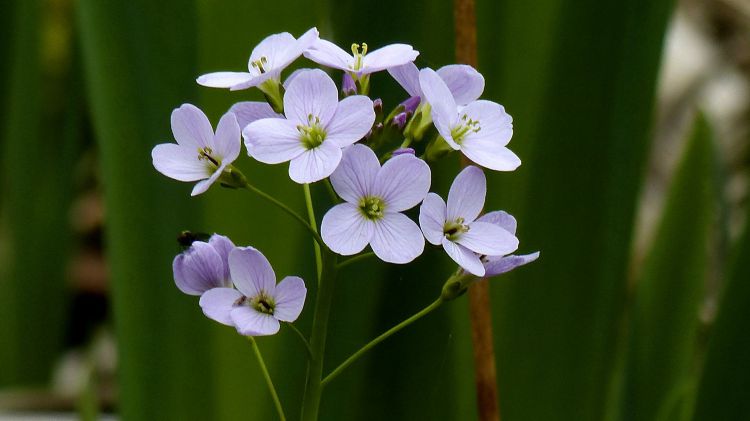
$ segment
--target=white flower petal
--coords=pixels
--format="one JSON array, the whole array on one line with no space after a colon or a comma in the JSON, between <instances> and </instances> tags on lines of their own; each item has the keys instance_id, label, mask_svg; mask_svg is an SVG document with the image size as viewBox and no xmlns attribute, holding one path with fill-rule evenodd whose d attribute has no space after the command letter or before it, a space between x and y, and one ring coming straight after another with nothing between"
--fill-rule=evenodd
<instances>
[{"instance_id":1,"label":"white flower petal","mask_svg":"<svg viewBox=\"0 0 750 421\"><path fill-rule=\"evenodd\" d=\"M481 255L487 255L492 256L509 254L518 248L519 241L513 234L498 226L490 223L475 221L469 225L469 231L462 233L455 242Z\"/></svg>"},{"instance_id":2,"label":"white flower petal","mask_svg":"<svg viewBox=\"0 0 750 421\"><path fill-rule=\"evenodd\" d=\"M364 56L362 66L361 73L372 73L384 70L393 67L399 66L414 61L419 54L411 45L401 44L390 44L368 53Z\"/></svg>"},{"instance_id":3,"label":"white flower petal","mask_svg":"<svg viewBox=\"0 0 750 421\"><path fill-rule=\"evenodd\" d=\"M305 57L319 64L333 68L344 70L350 70L355 58L336 45L326 40L319 39L313 44L314 45L303 53Z\"/></svg>"},{"instance_id":4,"label":"white flower petal","mask_svg":"<svg viewBox=\"0 0 750 421\"><path fill-rule=\"evenodd\" d=\"M374 231L374 224L371 220L366 219L357 207L349 203L344 203L335 206L328 211L323 218L321 226L321 236L328 247L333 251L342 255L352 255L362 251L372 238Z\"/></svg>"},{"instance_id":5,"label":"white flower petal","mask_svg":"<svg viewBox=\"0 0 750 421\"><path fill-rule=\"evenodd\" d=\"M446 204L440 196L434 193L429 193L424 200L420 208L419 223L424 235L429 242L434 245L440 245L444 237L444 225L446 221Z\"/></svg>"},{"instance_id":6,"label":"white flower petal","mask_svg":"<svg viewBox=\"0 0 750 421\"><path fill-rule=\"evenodd\" d=\"M384 200L387 212L399 212L412 208L422 201L429 191L431 180L431 172L429 166L422 160L410 154L404 154L393 157L387 161L379 171L373 189L373 195L379 197Z\"/></svg>"},{"instance_id":7,"label":"white flower petal","mask_svg":"<svg viewBox=\"0 0 750 421\"><path fill-rule=\"evenodd\" d=\"M263 336L275 334L280 330L280 323L276 318L269 314L262 313L246 305L242 305L231 310L230 315L233 323L240 334L246 336Z\"/></svg>"},{"instance_id":8,"label":"white flower petal","mask_svg":"<svg viewBox=\"0 0 750 421\"><path fill-rule=\"evenodd\" d=\"M373 251L381 260L392 263L401 264L407 263L412 261L422 253L424 249L424 238L420 229L411 219L400 213L386 213L381 220L376 221L374 229L374 234L370 243Z\"/></svg>"},{"instance_id":9,"label":"white flower petal","mask_svg":"<svg viewBox=\"0 0 750 421\"><path fill-rule=\"evenodd\" d=\"M481 95L484 89L485 83L484 77L475 69L472 66L460 64L455 64L442 67L437 70L438 75L443 79L458 105L465 105L478 99Z\"/></svg>"},{"instance_id":10,"label":"white flower petal","mask_svg":"<svg viewBox=\"0 0 750 421\"><path fill-rule=\"evenodd\" d=\"M482 170L475 166L468 166L458 174L452 184L449 193L447 203L447 220L454 221L458 218L463 218L465 223L467 224L475 220L481 211L484 205L486 193L486 179Z\"/></svg>"},{"instance_id":11,"label":"white flower petal","mask_svg":"<svg viewBox=\"0 0 750 421\"><path fill-rule=\"evenodd\" d=\"M326 140L334 143L340 147L344 147L356 142L364 137L371 129L375 120L375 114L372 100L366 96L360 95L354 95L346 98L339 102L334 115L326 127Z\"/></svg>"},{"instance_id":12,"label":"white flower petal","mask_svg":"<svg viewBox=\"0 0 750 421\"><path fill-rule=\"evenodd\" d=\"M305 151L290 161L289 171L289 175L292 180L298 183L302 184L315 182L323 179L331 175L340 163L342 155L341 148L326 139L323 143L316 147Z\"/></svg>"},{"instance_id":13,"label":"white flower petal","mask_svg":"<svg viewBox=\"0 0 750 421\"><path fill-rule=\"evenodd\" d=\"M334 82L326 73L319 69L301 71L290 84L284 95L284 111L287 118L296 124L309 125L309 117L318 118L324 128L333 116L338 105L338 91Z\"/></svg>"},{"instance_id":14,"label":"white flower petal","mask_svg":"<svg viewBox=\"0 0 750 421\"><path fill-rule=\"evenodd\" d=\"M454 243L446 238L443 238L442 243L443 247L446 252L457 264L470 273L476 276L484 276L485 273L485 269L478 255L459 244Z\"/></svg>"},{"instance_id":15,"label":"white flower petal","mask_svg":"<svg viewBox=\"0 0 750 421\"><path fill-rule=\"evenodd\" d=\"M506 113L503 106L492 101L480 100L469 104L461 110L460 114L464 114L471 119L479 122L481 129L477 132L469 132L464 141L470 141L475 138L480 139L492 139L492 141L503 146L507 145L511 139L513 132L512 117Z\"/></svg>"},{"instance_id":16,"label":"white flower petal","mask_svg":"<svg viewBox=\"0 0 750 421\"><path fill-rule=\"evenodd\" d=\"M213 288L202 294L198 303L207 317L225 325L232 326L234 325L230 315L231 312L234 307L234 303L243 297L240 292L232 288Z\"/></svg>"},{"instance_id":17,"label":"white flower petal","mask_svg":"<svg viewBox=\"0 0 750 421\"><path fill-rule=\"evenodd\" d=\"M517 227L517 223L515 218L511 215L504 211L495 211L484 214L475 221L480 222L486 222L494 224L499 226L509 232L515 235Z\"/></svg>"},{"instance_id":18,"label":"white flower petal","mask_svg":"<svg viewBox=\"0 0 750 421\"><path fill-rule=\"evenodd\" d=\"M244 129L249 123L266 118L283 118L284 116L275 112L267 102L251 101L245 101L234 104L229 111L235 114L240 129Z\"/></svg>"},{"instance_id":19,"label":"white flower petal","mask_svg":"<svg viewBox=\"0 0 750 421\"><path fill-rule=\"evenodd\" d=\"M264 255L259 251L252 247L237 247L230 252L228 259L231 277L237 289L248 298L253 298L262 292L271 295L275 292L276 280L275 274L270 264Z\"/></svg>"},{"instance_id":20,"label":"white flower petal","mask_svg":"<svg viewBox=\"0 0 750 421\"><path fill-rule=\"evenodd\" d=\"M299 316L303 308L307 291L303 280L296 276L287 276L276 287L276 291L274 295L275 304L274 317L280 321L291 322L295 321Z\"/></svg>"},{"instance_id":21,"label":"white flower petal","mask_svg":"<svg viewBox=\"0 0 750 421\"><path fill-rule=\"evenodd\" d=\"M487 277L506 273L520 266L533 262L539 257L540 253L538 251L533 253L524 255L513 255L498 257L488 257L488 260L485 264L486 272Z\"/></svg>"},{"instance_id":22,"label":"white flower petal","mask_svg":"<svg viewBox=\"0 0 750 421\"><path fill-rule=\"evenodd\" d=\"M250 72L255 74L260 73L252 64L258 61L264 56L266 60L264 67L268 71L274 70L280 67L288 65L289 58L287 55L287 51L294 48L296 40L288 31L283 33L273 34L268 36L259 43L252 51L248 63L248 68Z\"/></svg>"},{"instance_id":23,"label":"white flower petal","mask_svg":"<svg viewBox=\"0 0 750 421\"><path fill-rule=\"evenodd\" d=\"M243 132L246 147L249 155L259 161L268 164L276 164L288 161L300 155L306 150L302 144L300 138L300 134L294 123L284 119L270 118L255 121L246 126Z\"/></svg>"},{"instance_id":24,"label":"white flower petal","mask_svg":"<svg viewBox=\"0 0 750 421\"><path fill-rule=\"evenodd\" d=\"M216 132L212 144L212 148L222 161L222 164L227 165L236 160L239 155L241 147L241 141L240 128L234 113L228 112L222 116L217 126Z\"/></svg>"},{"instance_id":25,"label":"white flower petal","mask_svg":"<svg viewBox=\"0 0 750 421\"><path fill-rule=\"evenodd\" d=\"M237 85L246 83L254 78L253 74L245 72L215 72L202 75L197 78L197 83L205 87L224 88L231 88Z\"/></svg>"},{"instance_id":26,"label":"white flower petal","mask_svg":"<svg viewBox=\"0 0 750 421\"><path fill-rule=\"evenodd\" d=\"M489 169L500 171L512 171L519 167L522 161L512 151L491 139L467 139L461 145L461 150L464 155L477 164Z\"/></svg>"},{"instance_id":27,"label":"white flower petal","mask_svg":"<svg viewBox=\"0 0 750 421\"><path fill-rule=\"evenodd\" d=\"M165 175L176 180L188 182L201 180L211 176L211 171L206 162L198 159L198 151L175 144L159 144L152 151L152 162L156 170Z\"/></svg>"},{"instance_id":28,"label":"white flower petal","mask_svg":"<svg viewBox=\"0 0 750 421\"><path fill-rule=\"evenodd\" d=\"M411 97L418 96L422 96L419 79L419 70L413 62L410 62L403 65L389 68L388 71L393 78L399 83Z\"/></svg>"},{"instance_id":29,"label":"white flower petal","mask_svg":"<svg viewBox=\"0 0 750 421\"><path fill-rule=\"evenodd\" d=\"M174 109L171 115L171 126L175 140L182 146L198 149L211 145L213 140L214 134L213 129L206 115L198 108L191 104L184 104L178 108Z\"/></svg>"},{"instance_id":30,"label":"white flower petal","mask_svg":"<svg viewBox=\"0 0 750 421\"><path fill-rule=\"evenodd\" d=\"M222 164L209 178L201 181L196 184L191 192L191 196L196 196L203 193L208 190L208 189L221 175L226 167L226 164Z\"/></svg>"},{"instance_id":31,"label":"white flower petal","mask_svg":"<svg viewBox=\"0 0 750 421\"><path fill-rule=\"evenodd\" d=\"M360 199L371 194L374 183L380 168L380 164L378 159L374 152L368 147L360 144L354 144L344 150L341 162L337 168L331 175L330 180L336 193L346 201L357 205Z\"/></svg>"},{"instance_id":32,"label":"white flower petal","mask_svg":"<svg viewBox=\"0 0 750 421\"><path fill-rule=\"evenodd\" d=\"M458 112L456 103L451 92L445 83L435 71L429 68L421 69L419 76L420 86L424 95L423 101L429 103L432 109L432 117L440 134L446 139L450 139L450 128L454 126L458 120Z\"/></svg>"}]
</instances>

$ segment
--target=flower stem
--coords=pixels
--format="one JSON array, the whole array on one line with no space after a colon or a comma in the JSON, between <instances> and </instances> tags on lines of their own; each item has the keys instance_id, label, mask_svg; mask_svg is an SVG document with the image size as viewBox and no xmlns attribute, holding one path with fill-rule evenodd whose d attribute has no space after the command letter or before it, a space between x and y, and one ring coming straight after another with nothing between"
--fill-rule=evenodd
<instances>
[{"instance_id":1,"label":"flower stem","mask_svg":"<svg viewBox=\"0 0 750 421\"><path fill-rule=\"evenodd\" d=\"M323 268L316 299L310 343L312 351L308 366L306 383L302 407L302 421L314 421L318 418L322 389L321 383L329 315L333 297L337 269L336 264L336 255L326 248L323 248Z\"/></svg>"},{"instance_id":2,"label":"flower stem","mask_svg":"<svg viewBox=\"0 0 750 421\"><path fill-rule=\"evenodd\" d=\"M337 265L337 269L340 269L354 263L371 257L375 255L373 252L369 252L361 254L360 254L343 261Z\"/></svg>"},{"instance_id":3,"label":"flower stem","mask_svg":"<svg viewBox=\"0 0 750 421\"><path fill-rule=\"evenodd\" d=\"M354 353L323 379L322 386L326 385L350 365L375 346L389 337L423 317L438 308L444 302L442 298L438 298L436 301L390 329L374 339Z\"/></svg>"},{"instance_id":4,"label":"flower stem","mask_svg":"<svg viewBox=\"0 0 750 421\"><path fill-rule=\"evenodd\" d=\"M248 183L246 183L243 187L255 193L276 206L291 216L302 224L310 233L318 244L322 246L324 243L317 231L317 229L312 227L305 219L290 208L278 200L254 186Z\"/></svg>"},{"instance_id":5,"label":"flower stem","mask_svg":"<svg viewBox=\"0 0 750 421\"><path fill-rule=\"evenodd\" d=\"M286 323L286 325L290 327L291 330L295 332L295 333L299 338L301 340L305 347L308 358L310 358L312 354L312 351L309 343L305 337L299 329L291 323Z\"/></svg>"},{"instance_id":6,"label":"flower stem","mask_svg":"<svg viewBox=\"0 0 750 421\"><path fill-rule=\"evenodd\" d=\"M287 421L282 406L275 388L259 348L256 341L254 337L249 336L247 337L250 342L257 359L271 395L280 420L283 421Z\"/></svg>"},{"instance_id":7,"label":"flower stem","mask_svg":"<svg viewBox=\"0 0 750 421\"><path fill-rule=\"evenodd\" d=\"M305 197L305 201L307 209L309 224L312 229L317 233L317 224L315 216L311 193L310 189L309 184L303 184L303 188ZM322 262L321 245L316 241L314 244L314 249L318 282L319 284L321 279L322 271Z\"/></svg>"},{"instance_id":8,"label":"flower stem","mask_svg":"<svg viewBox=\"0 0 750 421\"><path fill-rule=\"evenodd\" d=\"M340 202L340 200L335 192L335 191L330 181L331 180L327 178L326 180L325 178L325 185L329 195L333 204L336 204Z\"/></svg>"}]
</instances>

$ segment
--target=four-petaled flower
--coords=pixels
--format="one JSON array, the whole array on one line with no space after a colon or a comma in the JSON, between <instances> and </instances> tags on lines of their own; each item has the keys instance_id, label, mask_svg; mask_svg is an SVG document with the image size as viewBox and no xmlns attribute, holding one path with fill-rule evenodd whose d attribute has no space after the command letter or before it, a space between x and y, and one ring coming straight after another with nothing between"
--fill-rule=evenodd
<instances>
[{"instance_id":1,"label":"four-petaled flower","mask_svg":"<svg viewBox=\"0 0 750 421\"><path fill-rule=\"evenodd\" d=\"M505 255L517 249L519 241L513 234L493 223L476 220L484 205L486 190L486 180L482 170L474 166L468 166L456 177L449 191L447 205L440 196L434 193L429 193L420 208L419 222L426 239L434 245L441 245L449 256L465 270L477 276L485 276L485 267L480 259L480 255L493 256Z\"/></svg>"},{"instance_id":2,"label":"four-petaled flower","mask_svg":"<svg viewBox=\"0 0 750 421\"><path fill-rule=\"evenodd\" d=\"M268 36L253 49L248 64L248 72L218 72L205 74L197 78L197 83L206 87L228 88L232 90L241 90L260 85L269 80L279 81L281 72L295 60L318 39L318 32L316 28L311 28L298 39L286 32Z\"/></svg>"},{"instance_id":3,"label":"four-petaled flower","mask_svg":"<svg viewBox=\"0 0 750 421\"><path fill-rule=\"evenodd\" d=\"M476 163L487 168L500 171L510 171L516 169L521 163L520 159L506 147L513 135L512 119L499 104L484 100L472 101L463 107L459 107L453 95L443 79L433 69L422 69L419 76L420 86L426 100L431 106L431 113L434 124L442 138L455 150L460 150L463 154Z\"/></svg>"},{"instance_id":4,"label":"four-petaled flower","mask_svg":"<svg viewBox=\"0 0 750 421\"><path fill-rule=\"evenodd\" d=\"M393 263L408 263L421 254L424 248L424 239L417 225L401 212L413 207L423 200L429 190L431 174L429 167L424 161L408 153L392 157L381 167L375 153L367 146L356 144L346 149L341 164L331 176L331 182L335 190L345 201L329 210L322 219L321 232L323 240L334 252L344 255L356 254L370 244L374 253L382 260Z\"/></svg>"},{"instance_id":5,"label":"four-petaled flower","mask_svg":"<svg viewBox=\"0 0 750 421\"><path fill-rule=\"evenodd\" d=\"M295 276L287 276L280 283L276 284L276 276L269 262L261 252L251 247L237 247L229 253L228 263L232 281L237 289L229 288L214 288L204 293L200 299L200 305L207 317L223 324L235 327L240 334L247 336L260 336L276 334L280 327L280 322L292 322L297 319L303 308L307 290L302 279Z\"/></svg>"},{"instance_id":6,"label":"four-petaled flower","mask_svg":"<svg viewBox=\"0 0 750 421\"><path fill-rule=\"evenodd\" d=\"M453 64L441 67L436 72L447 86L458 106L463 106L478 99L481 95L484 89L485 83L484 77L475 69L471 65ZM420 72L416 65L410 62L406 64L388 69L388 71L395 80L404 88L411 98L418 97L423 101L425 100L420 83Z\"/></svg>"},{"instance_id":7,"label":"four-petaled flower","mask_svg":"<svg viewBox=\"0 0 750 421\"><path fill-rule=\"evenodd\" d=\"M176 180L189 182L203 180L196 184L192 191L193 196L203 193L220 177L226 167L238 157L240 150L240 129L233 113L226 113L219 121L215 134L207 117L201 110L190 104L184 104L179 108L175 109L171 116L171 125L176 144L160 144L152 149L152 159L154 167L163 174Z\"/></svg>"},{"instance_id":8,"label":"four-petaled flower","mask_svg":"<svg viewBox=\"0 0 750 421\"><path fill-rule=\"evenodd\" d=\"M414 61L419 54L412 46L405 44L391 44L368 53L368 44L352 44L351 55L336 45L327 40L319 39L303 53L305 57L319 64L351 73L357 76L366 75Z\"/></svg>"},{"instance_id":9,"label":"four-petaled flower","mask_svg":"<svg viewBox=\"0 0 750 421\"><path fill-rule=\"evenodd\" d=\"M270 164L275 164L290 161L289 172L291 179L298 183L311 183L328 177L338 166L342 156L341 149L359 140L366 135L373 125L375 118L372 101L367 96L353 95L338 102L338 91L332 79L322 71L315 70L300 71L288 85L283 99L285 118L267 118L254 121L244 128L243 134L249 155L259 161Z\"/></svg>"},{"instance_id":10,"label":"four-petaled flower","mask_svg":"<svg viewBox=\"0 0 750 421\"><path fill-rule=\"evenodd\" d=\"M481 258L486 270L485 276L490 277L506 273L520 266L533 262L540 256L539 251L524 255L512 255L482 256ZM515 235L517 226L517 222L513 216L504 211L494 211L483 215L476 220L479 222L488 222L496 225Z\"/></svg>"}]
</instances>

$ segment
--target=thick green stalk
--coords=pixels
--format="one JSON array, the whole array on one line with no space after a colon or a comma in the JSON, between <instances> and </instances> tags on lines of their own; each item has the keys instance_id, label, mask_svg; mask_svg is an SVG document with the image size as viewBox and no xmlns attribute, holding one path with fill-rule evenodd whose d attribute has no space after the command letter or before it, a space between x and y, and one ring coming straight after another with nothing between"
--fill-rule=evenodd
<instances>
[{"instance_id":1,"label":"thick green stalk","mask_svg":"<svg viewBox=\"0 0 750 421\"><path fill-rule=\"evenodd\" d=\"M250 342L259 364L273 401L280 420L281 421L287 421L279 398L275 387L256 341L254 337L249 336L247 337Z\"/></svg>"},{"instance_id":2,"label":"thick green stalk","mask_svg":"<svg viewBox=\"0 0 750 421\"><path fill-rule=\"evenodd\" d=\"M309 184L303 184L303 188L305 196L305 201L307 209L309 222L311 228L317 233L317 224L314 212L313 204ZM316 240L314 244L315 257L316 261L316 272L319 282L321 276L322 266L322 262L321 245Z\"/></svg>"},{"instance_id":3,"label":"thick green stalk","mask_svg":"<svg viewBox=\"0 0 750 421\"><path fill-rule=\"evenodd\" d=\"M323 266L316 301L310 344L312 352L308 367L306 383L302 409L302 421L317 421L322 390L322 375L328 322L335 285L336 270L336 255L325 247L322 260Z\"/></svg>"}]
</instances>

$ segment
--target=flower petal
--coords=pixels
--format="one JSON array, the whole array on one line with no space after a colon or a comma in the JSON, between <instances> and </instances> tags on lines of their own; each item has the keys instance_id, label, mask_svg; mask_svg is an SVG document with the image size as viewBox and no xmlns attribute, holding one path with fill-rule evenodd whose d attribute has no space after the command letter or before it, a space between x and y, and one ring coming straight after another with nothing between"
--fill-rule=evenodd
<instances>
[{"instance_id":1,"label":"flower petal","mask_svg":"<svg viewBox=\"0 0 750 421\"><path fill-rule=\"evenodd\" d=\"M481 255L486 255L493 256L509 254L518 248L519 241L515 236L499 226L485 222L479 222L475 221L469 225L470 230L460 235L456 241L459 244Z\"/></svg>"},{"instance_id":2,"label":"flower petal","mask_svg":"<svg viewBox=\"0 0 750 421\"><path fill-rule=\"evenodd\" d=\"M458 174L451 186L447 201L447 220L454 221L458 218L463 218L465 223L469 223L475 220L481 211L484 205L486 192L486 179L482 170L475 166L468 166Z\"/></svg>"},{"instance_id":3,"label":"flower petal","mask_svg":"<svg viewBox=\"0 0 750 421\"><path fill-rule=\"evenodd\" d=\"M398 82L401 87L403 87L410 97L422 96L419 79L419 70L413 62L410 62L403 65L392 67L388 69L389 74Z\"/></svg>"},{"instance_id":4,"label":"flower petal","mask_svg":"<svg viewBox=\"0 0 750 421\"><path fill-rule=\"evenodd\" d=\"M223 263L220 256L214 248L205 242L195 241L189 249L176 256L173 262L173 272L176 286L183 292L190 295L200 295L210 289L225 286Z\"/></svg>"},{"instance_id":5,"label":"flower petal","mask_svg":"<svg viewBox=\"0 0 750 421\"><path fill-rule=\"evenodd\" d=\"M378 159L374 152L368 147L360 144L354 144L344 150L341 162L337 168L331 175L330 180L336 193L346 201L356 205L362 197L370 195L378 172L380 168L380 164Z\"/></svg>"},{"instance_id":6,"label":"flower petal","mask_svg":"<svg viewBox=\"0 0 750 421\"><path fill-rule=\"evenodd\" d=\"M226 167L226 164L222 164L210 177L197 183L196 184L191 192L191 196L196 196L203 193L208 190L208 189L221 175Z\"/></svg>"},{"instance_id":7,"label":"flower petal","mask_svg":"<svg viewBox=\"0 0 750 421\"><path fill-rule=\"evenodd\" d=\"M440 245L444 237L444 225L446 221L446 204L440 196L434 193L428 193L420 208L419 221L420 226L424 235L429 242L434 245Z\"/></svg>"},{"instance_id":8,"label":"flower petal","mask_svg":"<svg viewBox=\"0 0 750 421\"><path fill-rule=\"evenodd\" d=\"M441 77L452 94L455 100L458 105L465 105L478 99L481 95L484 89L485 83L484 77L476 70L472 66L459 64L455 64L442 67L437 70L437 74Z\"/></svg>"},{"instance_id":9,"label":"flower petal","mask_svg":"<svg viewBox=\"0 0 750 421\"><path fill-rule=\"evenodd\" d=\"M212 246L216 250L220 257L221 257L224 269L224 279L228 282L223 286L229 287L232 285L228 262L228 257L230 252L235 246L233 242L228 237L214 233L209 239L208 244Z\"/></svg>"},{"instance_id":10,"label":"flower petal","mask_svg":"<svg viewBox=\"0 0 750 421\"><path fill-rule=\"evenodd\" d=\"M386 213L383 217L374 224L374 234L370 242L370 244L374 252L381 260L392 263L402 264L410 262L420 255L421 255L424 249L424 238L420 229L411 219L400 213Z\"/></svg>"},{"instance_id":11,"label":"flower petal","mask_svg":"<svg viewBox=\"0 0 750 421\"><path fill-rule=\"evenodd\" d=\"M247 101L235 103L229 111L235 114L240 129L244 129L249 124L257 120L268 118L283 118L284 116L275 112L267 102Z\"/></svg>"},{"instance_id":12,"label":"flower petal","mask_svg":"<svg viewBox=\"0 0 750 421\"><path fill-rule=\"evenodd\" d=\"M244 305L231 309L230 316L239 334L246 336L262 336L271 335L277 333L280 328L280 323L276 318L269 314L262 313L248 306Z\"/></svg>"},{"instance_id":13,"label":"flower petal","mask_svg":"<svg viewBox=\"0 0 750 421\"><path fill-rule=\"evenodd\" d=\"M230 313L234 307L234 303L243 297L240 292L232 288L213 288L202 294L199 303L205 315L211 319L228 326L234 326Z\"/></svg>"},{"instance_id":14,"label":"flower petal","mask_svg":"<svg viewBox=\"0 0 750 421\"><path fill-rule=\"evenodd\" d=\"M373 222L365 218L355 205L348 203L342 203L331 208L324 216L321 225L321 236L328 247L333 251L341 255L353 255L363 250L373 237L374 230L374 226Z\"/></svg>"},{"instance_id":15,"label":"flower petal","mask_svg":"<svg viewBox=\"0 0 750 421\"><path fill-rule=\"evenodd\" d=\"M484 266L479 258L479 256L468 249L458 244L452 242L446 238L443 238L442 243L443 247L446 252L457 264L470 273L476 276L484 276L485 272Z\"/></svg>"},{"instance_id":16,"label":"flower petal","mask_svg":"<svg viewBox=\"0 0 750 421\"><path fill-rule=\"evenodd\" d=\"M437 129L444 138L451 139L450 134L450 128L454 126L458 120L457 106L452 94L445 83L435 71L429 68L421 69L419 76L420 86L424 95L422 99L431 105L432 111L432 117Z\"/></svg>"},{"instance_id":17,"label":"flower petal","mask_svg":"<svg viewBox=\"0 0 750 421\"><path fill-rule=\"evenodd\" d=\"M223 164L227 165L236 160L239 155L241 147L241 142L240 129L236 117L233 113L229 112L222 116L217 126L216 132L212 144L216 153L221 159Z\"/></svg>"},{"instance_id":18,"label":"flower petal","mask_svg":"<svg viewBox=\"0 0 750 421\"><path fill-rule=\"evenodd\" d=\"M326 140L334 143L340 147L344 147L356 142L364 137L371 129L375 120L375 114L372 100L366 96L360 95L354 95L346 98L339 102L334 115L326 127Z\"/></svg>"},{"instance_id":19,"label":"flower petal","mask_svg":"<svg viewBox=\"0 0 750 421\"><path fill-rule=\"evenodd\" d=\"M211 171L206 163L198 159L198 154L197 149L195 150L175 144L158 144L152 151L152 163L156 170L165 175L176 180L188 182L201 180L210 177Z\"/></svg>"},{"instance_id":20,"label":"flower petal","mask_svg":"<svg viewBox=\"0 0 750 421\"><path fill-rule=\"evenodd\" d=\"M504 211L495 211L484 214L475 221L480 222L486 222L494 224L499 226L509 232L515 235L517 227L517 223L515 218L511 215Z\"/></svg>"},{"instance_id":21,"label":"flower petal","mask_svg":"<svg viewBox=\"0 0 750 421\"><path fill-rule=\"evenodd\" d=\"M276 291L274 296L275 302L274 317L280 321L291 322L295 321L299 316L303 308L307 291L303 280L296 276L287 276L276 287Z\"/></svg>"},{"instance_id":22,"label":"flower petal","mask_svg":"<svg viewBox=\"0 0 750 421\"><path fill-rule=\"evenodd\" d=\"M532 262L536 260L540 254L539 252L523 255L513 255L498 257L488 257L488 261L485 263L486 275L488 277L506 273L518 267Z\"/></svg>"},{"instance_id":23,"label":"flower petal","mask_svg":"<svg viewBox=\"0 0 750 421\"><path fill-rule=\"evenodd\" d=\"M289 171L289 175L292 180L300 184L309 183L321 180L331 175L340 163L342 155L341 148L331 142L326 140L317 147L307 150L290 161Z\"/></svg>"},{"instance_id":24,"label":"flower petal","mask_svg":"<svg viewBox=\"0 0 750 421\"><path fill-rule=\"evenodd\" d=\"M178 144L186 147L198 149L212 145L214 134L211 124L205 114L198 108L191 104L184 104L173 111L171 115L171 126L174 137Z\"/></svg>"},{"instance_id":25,"label":"flower petal","mask_svg":"<svg viewBox=\"0 0 750 421\"><path fill-rule=\"evenodd\" d=\"M393 67L399 66L414 61L419 54L411 45L403 44L391 44L375 50L366 54L363 59L362 69L362 73L372 73L384 70Z\"/></svg>"},{"instance_id":26,"label":"flower petal","mask_svg":"<svg viewBox=\"0 0 750 421\"><path fill-rule=\"evenodd\" d=\"M288 31L283 33L273 34L266 37L255 47L251 53L248 63L248 68L251 73L259 72L252 64L258 61L264 56L266 60L264 67L267 71L272 71L289 64L288 50L293 49L296 43L296 39Z\"/></svg>"},{"instance_id":27,"label":"flower petal","mask_svg":"<svg viewBox=\"0 0 750 421\"><path fill-rule=\"evenodd\" d=\"M243 131L243 135L248 153L250 156L261 162L269 164L275 164L288 161L298 156L303 153L305 149L300 140L300 134L296 127L296 124L285 119L275 118L267 118L252 122L245 127Z\"/></svg>"},{"instance_id":28,"label":"flower petal","mask_svg":"<svg viewBox=\"0 0 750 421\"><path fill-rule=\"evenodd\" d=\"M509 149L503 146L499 142L495 142L490 139L471 139L473 140L465 139L461 146L462 153L473 162L486 168L498 171L513 171L521 165L521 160Z\"/></svg>"},{"instance_id":29,"label":"flower petal","mask_svg":"<svg viewBox=\"0 0 750 421\"><path fill-rule=\"evenodd\" d=\"M338 91L334 82L326 73L319 69L301 71L289 84L283 99L284 103L284 111L287 118L296 124L309 125L308 116L319 119L321 125L325 127L333 116L338 104Z\"/></svg>"},{"instance_id":30,"label":"flower petal","mask_svg":"<svg viewBox=\"0 0 750 421\"><path fill-rule=\"evenodd\" d=\"M326 40L318 39L312 46L303 53L305 57L319 64L333 68L349 71L351 70L351 66L355 59L345 51L336 45Z\"/></svg>"},{"instance_id":31,"label":"flower petal","mask_svg":"<svg viewBox=\"0 0 750 421\"><path fill-rule=\"evenodd\" d=\"M513 132L512 117L506 113L503 106L491 101L479 100L470 103L460 111L473 120L480 122L481 129L477 132L469 132L465 138L464 142L470 141L474 138L481 139L490 139L494 142L504 146L508 144L512 136Z\"/></svg>"},{"instance_id":32,"label":"flower petal","mask_svg":"<svg viewBox=\"0 0 750 421\"><path fill-rule=\"evenodd\" d=\"M259 251L252 247L237 247L230 252L228 261L232 280L239 291L249 298L254 297L262 292L272 295L275 292L276 280L275 274L270 264L264 255Z\"/></svg>"},{"instance_id":33,"label":"flower petal","mask_svg":"<svg viewBox=\"0 0 750 421\"><path fill-rule=\"evenodd\" d=\"M394 156L386 162L379 171L376 178L372 194L383 199L386 205L386 212L399 212L412 208L422 201L429 191L431 180L431 172L429 166L421 159L409 154Z\"/></svg>"},{"instance_id":34,"label":"flower petal","mask_svg":"<svg viewBox=\"0 0 750 421\"><path fill-rule=\"evenodd\" d=\"M223 88L231 88L237 85L246 83L254 78L253 74L245 72L213 72L215 73L210 73L199 76L196 80L198 84L206 87Z\"/></svg>"}]
</instances>

